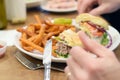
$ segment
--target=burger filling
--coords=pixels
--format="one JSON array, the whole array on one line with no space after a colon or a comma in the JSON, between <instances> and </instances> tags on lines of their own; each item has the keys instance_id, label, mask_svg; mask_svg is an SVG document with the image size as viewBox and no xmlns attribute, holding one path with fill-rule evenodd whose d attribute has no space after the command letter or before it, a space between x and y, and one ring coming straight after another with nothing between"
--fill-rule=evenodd
<instances>
[{"instance_id":1,"label":"burger filling","mask_svg":"<svg viewBox=\"0 0 120 80\"><path fill-rule=\"evenodd\" d=\"M77 33L69 29L67 30L66 30L59 35L58 37L54 37L55 40L57 40L57 45L56 43L57 49L56 48L55 53L59 54L58 55L58 57L62 57L67 58L69 56L69 52L71 48L71 47L76 46L83 46L81 42Z\"/></svg>"},{"instance_id":2,"label":"burger filling","mask_svg":"<svg viewBox=\"0 0 120 80\"><path fill-rule=\"evenodd\" d=\"M66 45L61 42L59 42L56 44L57 48L55 51L58 55L58 57L68 58L67 57L69 56L69 52L71 48L71 47Z\"/></svg>"},{"instance_id":3,"label":"burger filling","mask_svg":"<svg viewBox=\"0 0 120 80\"><path fill-rule=\"evenodd\" d=\"M95 40L103 45L107 45L109 41L108 36L106 30L105 30L98 25L96 25L88 21L89 22L84 22L80 23L82 24L81 30L85 31L88 35L90 38L95 39Z\"/></svg>"}]
</instances>

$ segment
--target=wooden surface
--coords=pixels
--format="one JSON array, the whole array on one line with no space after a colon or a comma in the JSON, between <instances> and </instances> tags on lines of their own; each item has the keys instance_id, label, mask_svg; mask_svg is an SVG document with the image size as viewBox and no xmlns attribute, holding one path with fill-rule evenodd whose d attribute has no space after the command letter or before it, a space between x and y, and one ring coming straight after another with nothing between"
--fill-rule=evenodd
<instances>
[{"instance_id":1,"label":"wooden surface","mask_svg":"<svg viewBox=\"0 0 120 80\"><path fill-rule=\"evenodd\" d=\"M44 73L44 69L32 70L30 70L25 67L16 59L14 55L15 53L18 49L14 46L8 46L7 50L4 56L4 58L3 56L0 60L0 80L43 80ZM7 27L7 30L16 29L16 28L24 26L35 22L35 20L33 16L34 14L38 14L43 16L47 16L51 18L61 17L74 18L76 17L77 13L78 12L64 13L59 14L55 13L49 13L44 11L40 11L38 8L36 9L37 8L30 10L27 11L27 19L25 23L26 24L20 24L14 25L9 23ZM64 72L61 72L52 70L51 73L51 80L67 80L65 75ZM120 60L120 46L118 46L118 49L117 47L115 51L114 51L119 60ZM37 60L33 58L31 58L35 61L38 61L39 63L39 60ZM28 56L27 54L26 56Z\"/></svg>"}]
</instances>

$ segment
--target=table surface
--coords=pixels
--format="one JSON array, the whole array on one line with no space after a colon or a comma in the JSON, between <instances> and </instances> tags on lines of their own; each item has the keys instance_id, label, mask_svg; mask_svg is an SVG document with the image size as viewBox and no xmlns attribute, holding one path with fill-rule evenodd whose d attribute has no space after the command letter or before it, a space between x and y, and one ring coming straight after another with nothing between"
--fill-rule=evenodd
<instances>
[{"instance_id":1,"label":"table surface","mask_svg":"<svg viewBox=\"0 0 120 80\"><path fill-rule=\"evenodd\" d=\"M6 54L5 52L4 58L3 56L0 60L0 80L43 80L44 78L44 69L32 70L30 70L25 67L16 59L14 55L17 50L18 52L18 49L14 46L8 46L7 49ZM27 11L27 19L25 23L23 24L15 24L17 25L9 23L7 27L7 30L10 30L15 29L19 27L22 27L31 23L34 23L35 21L34 17L33 16L33 15L38 14L38 15L47 16L53 18L60 17L71 18L75 18L78 14L77 12L63 13L51 13L43 11L39 10L41 9L35 8L34 9L28 10ZM64 72L57 71L51 70L51 80L67 80L67 79ZM118 46L114 51L118 59L120 60L120 46ZM26 55L24 56L32 58L31 59L31 60L39 62L40 61L41 63L41 61L30 57L31 56ZM58 63L60 64L62 63ZM59 65L61 66L63 65Z\"/></svg>"}]
</instances>

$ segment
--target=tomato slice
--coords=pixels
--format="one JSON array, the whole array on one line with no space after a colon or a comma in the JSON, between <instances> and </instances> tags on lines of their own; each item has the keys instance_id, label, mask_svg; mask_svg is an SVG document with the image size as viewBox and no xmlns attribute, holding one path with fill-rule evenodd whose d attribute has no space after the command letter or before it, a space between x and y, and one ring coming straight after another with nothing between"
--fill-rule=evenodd
<instances>
[{"instance_id":1,"label":"tomato slice","mask_svg":"<svg viewBox=\"0 0 120 80\"><path fill-rule=\"evenodd\" d=\"M103 35L103 32L92 26L86 22L84 23L85 27L87 27L88 28L93 36L95 36L99 37Z\"/></svg>"}]
</instances>

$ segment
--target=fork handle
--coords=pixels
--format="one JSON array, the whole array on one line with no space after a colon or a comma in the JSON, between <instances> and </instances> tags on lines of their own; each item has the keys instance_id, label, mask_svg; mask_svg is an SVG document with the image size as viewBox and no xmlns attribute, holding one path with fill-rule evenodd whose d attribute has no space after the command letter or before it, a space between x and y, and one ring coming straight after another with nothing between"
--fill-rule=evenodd
<instances>
[{"instance_id":1,"label":"fork handle","mask_svg":"<svg viewBox=\"0 0 120 80\"><path fill-rule=\"evenodd\" d=\"M53 70L57 70L63 72L64 72L64 69L62 69L55 67L51 66L51 69Z\"/></svg>"}]
</instances>

